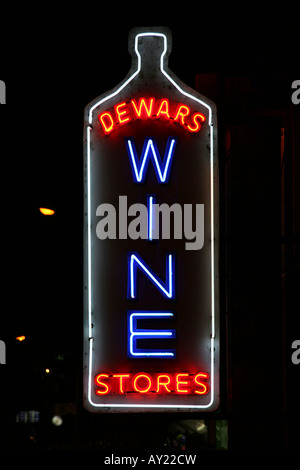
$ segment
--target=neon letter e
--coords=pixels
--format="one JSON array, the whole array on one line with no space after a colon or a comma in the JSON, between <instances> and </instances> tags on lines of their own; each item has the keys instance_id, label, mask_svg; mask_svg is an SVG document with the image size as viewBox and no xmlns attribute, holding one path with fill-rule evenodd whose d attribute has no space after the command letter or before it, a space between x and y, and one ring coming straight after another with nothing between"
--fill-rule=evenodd
<instances>
[{"instance_id":1,"label":"neon letter e","mask_svg":"<svg viewBox=\"0 0 300 470\"><path fill-rule=\"evenodd\" d=\"M150 319L154 320L158 319L171 318L175 315L171 312L149 311L128 311L128 357L156 357L175 358L175 349L146 348L140 347L137 342L138 340L161 339L169 339L177 337L174 329L167 330L151 329L147 328L147 329L138 328L137 322L140 320Z\"/></svg>"}]
</instances>

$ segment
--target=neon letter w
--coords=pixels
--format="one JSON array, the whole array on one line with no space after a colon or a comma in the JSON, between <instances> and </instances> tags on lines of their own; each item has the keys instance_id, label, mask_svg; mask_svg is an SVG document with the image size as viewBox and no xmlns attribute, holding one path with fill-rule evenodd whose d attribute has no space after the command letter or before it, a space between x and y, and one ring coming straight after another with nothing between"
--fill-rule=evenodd
<instances>
[{"instance_id":1,"label":"neon letter w","mask_svg":"<svg viewBox=\"0 0 300 470\"><path fill-rule=\"evenodd\" d=\"M157 178L160 183L167 183L168 181L173 157L176 145L176 138L169 138L167 143L163 161L161 158L155 139L149 138L145 140L140 160L138 157L134 141L130 139L126 139L126 145L133 174L134 182L139 183L144 181L150 158L152 161Z\"/></svg>"}]
</instances>

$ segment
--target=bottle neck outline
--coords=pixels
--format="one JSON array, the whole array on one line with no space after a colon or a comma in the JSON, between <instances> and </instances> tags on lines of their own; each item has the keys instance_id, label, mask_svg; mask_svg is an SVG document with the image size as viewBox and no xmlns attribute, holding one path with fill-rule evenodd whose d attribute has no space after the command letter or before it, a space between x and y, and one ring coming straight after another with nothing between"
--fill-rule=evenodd
<instances>
[{"instance_id":1,"label":"bottle neck outline","mask_svg":"<svg viewBox=\"0 0 300 470\"><path fill-rule=\"evenodd\" d=\"M134 51L137 57L137 74L141 72L141 70L145 68L144 65L145 59L145 57L143 61L142 56L143 55L139 50L139 39L145 37L145 38L150 37L158 37L163 39L163 50L161 54L156 63L152 64L157 68L158 63L159 65L159 69L161 73L164 73L164 62L168 47L167 37L165 34L157 32L143 32L145 33L140 33L135 36L134 45Z\"/></svg>"},{"instance_id":2,"label":"bottle neck outline","mask_svg":"<svg viewBox=\"0 0 300 470\"><path fill-rule=\"evenodd\" d=\"M208 109L209 113L209 117L208 122L211 127L212 123L212 108L204 101L194 96L188 92L181 88L167 71L167 65L165 64L165 60L166 54L168 50L168 38L166 34L161 32L155 32L151 31L145 32L137 33L134 38L134 50L135 56L131 51L131 55L136 59L137 65L136 70L115 90L108 95L97 101L94 105L90 107L88 115L88 127L92 126L93 118L93 113L96 108L101 105L108 100L114 97L120 93L140 72L142 67L142 58L140 53L138 49L138 42L139 38L144 37L152 37L150 36L162 37L164 42L164 48L161 54L160 59L160 71L175 88L182 94L194 100L200 104ZM133 61L134 64L134 58Z\"/></svg>"},{"instance_id":3,"label":"bottle neck outline","mask_svg":"<svg viewBox=\"0 0 300 470\"><path fill-rule=\"evenodd\" d=\"M118 94L139 74L141 70L142 64L142 59L141 55L139 51L138 42L141 37L152 37L150 36L162 37L164 42L164 48L162 53L161 53L159 65L160 65L160 70L165 76L169 77L164 70L164 59L168 48L168 44L167 35L163 33L150 31L146 32L137 33L134 38L134 46L133 51L129 51L133 58L133 66L136 61L136 68L134 72L130 76L117 90L111 93L97 102L90 108L88 118L89 125L91 125L93 121L93 112L95 108L101 105L106 101L114 97Z\"/></svg>"}]
</instances>

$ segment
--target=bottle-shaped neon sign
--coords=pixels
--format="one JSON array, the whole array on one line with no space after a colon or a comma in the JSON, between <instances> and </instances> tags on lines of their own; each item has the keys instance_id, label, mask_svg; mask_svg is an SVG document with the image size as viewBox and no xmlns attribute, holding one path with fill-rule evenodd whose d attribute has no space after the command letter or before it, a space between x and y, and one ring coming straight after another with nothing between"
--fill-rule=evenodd
<instances>
[{"instance_id":1,"label":"bottle-shaped neon sign","mask_svg":"<svg viewBox=\"0 0 300 470\"><path fill-rule=\"evenodd\" d=\"M214 411L219 404L218 253L218 187L216 149L216 110L214 104L182 83L168 68L168 59L171 49L171 32L165 28L133 29L129 35L129 51L132 57L132 67L126 78L112 90L94 100L85 109L85 357L84 390L86 407L92 411Z\"/></svg>"}]
</instances>

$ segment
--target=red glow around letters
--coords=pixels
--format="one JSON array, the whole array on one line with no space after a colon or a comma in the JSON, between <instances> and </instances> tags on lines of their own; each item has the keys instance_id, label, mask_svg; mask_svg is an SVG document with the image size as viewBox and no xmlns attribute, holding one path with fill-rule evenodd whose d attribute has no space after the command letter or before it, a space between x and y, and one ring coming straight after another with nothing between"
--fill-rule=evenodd
<instances>
[{"instance_id":1,"label":"red glow around letters","mask_svg":"<svg viewBox=\"0 0 300 470\"><path fill-rule=\"evenodd\" d=\"M130 374L115 374L114 373L113 378L119 378L119 393L122 394L124 393L124 382L125 384L124 380L130 378Z\"/></svg>"},{"instance_id":2,"label":"red glow around letters","mask_svg":"<svg viewBox=\"0 0 300 470\"><path fill-rule=\"evenodd\" d=\"M201 124L202 123L205 121L205 117L200 113L195 113L192 118L194 125L193 127L189 125L187 126L189 130L189 131L193 132L197 132L200 130L201 126ZM200 120L202 122L200 124Z\"/></svg>"},{"instance_id":3,"label":"red glow around letters","mask_svg":"<svg viewBox=\"0 0 300 470\"><path fill-rule=\"evenodd\" d=\"M103 380L108 378L110 376L107 374L99 374L95 377L95 381L96 385L100 387L96 390L96 394L99 395L105 395L109 393L111 389Z\"/></svg>"},{"instance_id":4,"label":"red glow around letters","mask_svg":"<svg viewBox=\"0 0 300 470\"><path fill-rule=\"evenodd\" d=\"M120 124L124 124L126 122L130 121L131 119L128 114L128 111L126 106L126 102L123 102L114 107L116 115L118 118L118 120Z\"/></svg>"},{"instance_id":5,"label":"red glow around letters","mask_svg":"<svg viewBox=\"0 0 300 470\"><path fill-rule=\"evenodd\" d=\"M180 105L177 109L177 113L174 119L176 122L177 120L183 125L185 125L185 120L184 118L190 114L190 108L184 105Z\"/></svg>"},{"instance_id":6,"label":"red glow around letters","mask_svg":"<svg viewBox=\"0 0 300 470\"><path fill-rule=\"evenodd\" d=\"M178 373L180 374L176 374L176 385L175 383L176 389L176 393L181 394L186 394L190 393L190 390L188 386L189 384L189 379L188 381L189 374L187 373Z\"/></svg>"},{"instance_id":7,"label":"red glow around letters","mask_svg":"<svg viewBox=\"0 0 300 470\"><path fill-rule=\"evenodd\" d=\"M157 386L156 391L157 393L161 393L161 389L162 389L168 393L171 393L171 391L169 387L168 386L171 382L172 379L170 374L158 374L157 377Z\"/></svg>"},{"instance_id":8,"label":"red glow around letters","mask_svg":"<svg viewBox=\"0 0 300 470\"><path fill-rule=\"evenodd\" d=\"M100 122L105 133L109 133L113 130L114 124L113 118L109 112L103 112L99 117Z\"/></svg>"},{"instance_id":9,"label":"red glow around letters","mask_svg":"<svg viewBox=\"0 0 300 470\"><path fill-rule=\"evenodd\" d=\"M200 385L200 390L195 390L195 393L198 394L204 395L208 393L208 384L204 382L203 383L203 379L208 380L209 378L209 374L207 373L199 373L194 377L194 381L199 387Z\"/></svg>"},{"instance_id":10,"label":"red glow around letters","mask_svg":"<svg viewBox=\"0 0 300 470\"><path fill-rule=\"evenodd\" d=\"M133 379L133 389L137 392L142 393L146 393L150 390L153 385L151 376L148 374L142 373L138 373Z\"/></svg>"},{"instance_id":11,"label":"red glow around letters","mask_svg":"<svg viewBox=\"0 0 300 470\"><path fill-rule=\"evenodd\" d=\"M162 115L166 116L166 118L170 119L169 110L169 100L167 99L162 99L159 107L157 113L157 117L159 117Z\"/></svg>"},{"instance_id":12,"label":"red glow around letters","mask_svg":"<svg viewBox=\"0 0 300 470\"><path fill-rule=\"evenodd\" d=\"M181 395L185 394L205 395L209 393L209 374L205 372L193 373L181 372L183 373L155 373L153 374L142 372L136 374L124 373L100 373L95 378L95 383L96 387L95 391L96 395L110 395L108 394L120 395L129 393L132 394L156 394L160 395L164 394Z\"/></svg>"},{"instance_id":13,"label":"red glow around letters","mask_svg":"<svg viewBox=\"0 0 300 470\"><path fill-rule=\"evenodd\" d=\"M181 103L172 103L171 105L167 98L141 97L137 99L133 99L129 102L122 102L114 106L113 110L105 111L98 116L102 129L105 134L109 134L113 131L117 129L119 125L123 125L131 121L139 119L145 120L150 118L153 119L167 121L176 123L182 126L191 133L199 132L203 123L205 122L205 116L199 112L193 113L189 107Z\"/></svg>"},{"instance_id":14,"label":"red glow around letters","mask_svg":"<svg viewBox=\"0 0 300 470\"><path fill-rule=\"evenodd\" d=\"M140 98L139 101L138 105L136 104L136 100L131 100L131 103L135 112L137 118L138 117L151 117L152 113L153 105L154 100L155 102L155 98L149 98L147 104L145 98Z\"/></svg>"}]
</instances>

